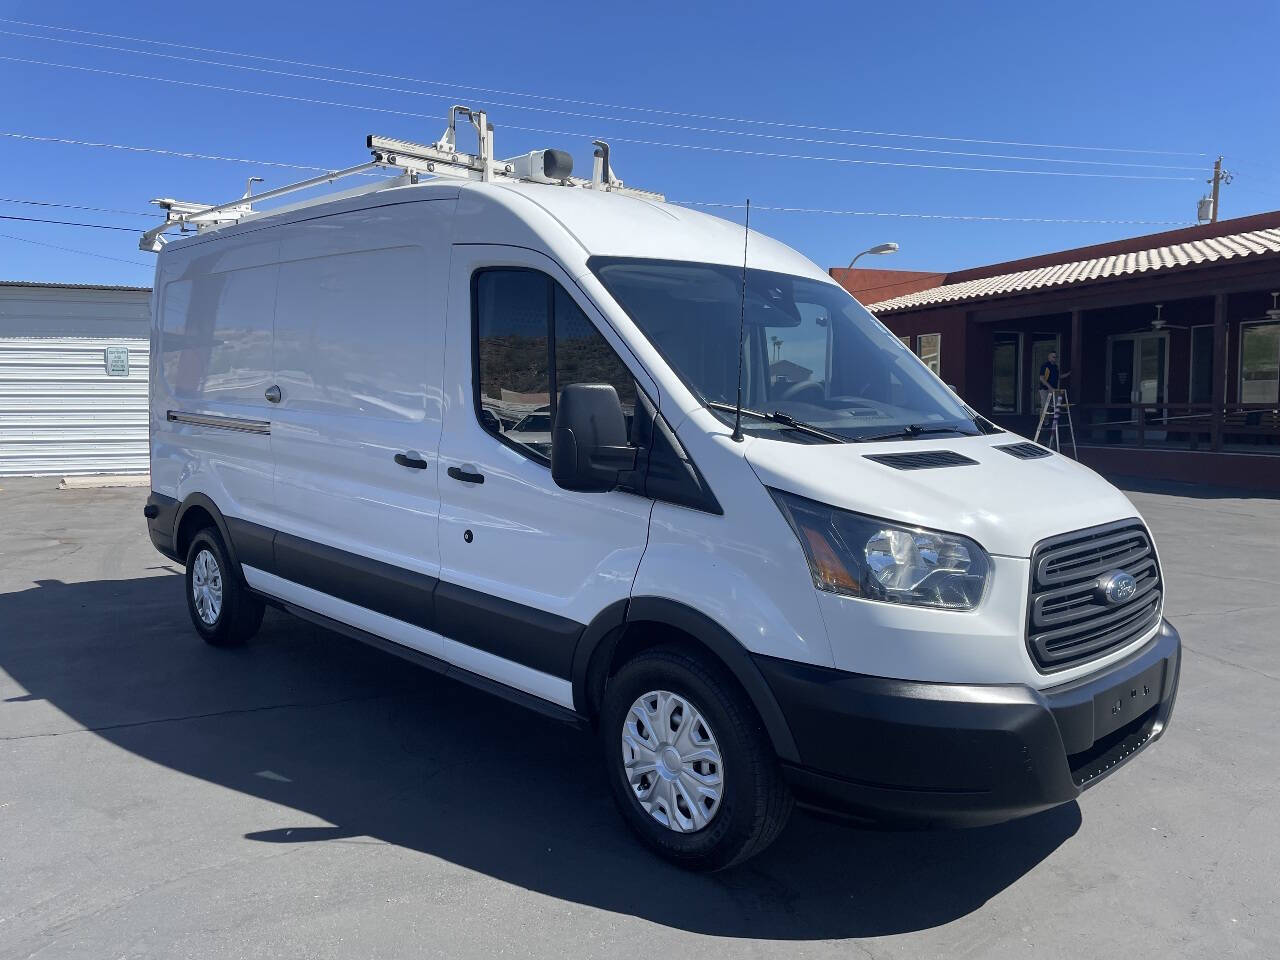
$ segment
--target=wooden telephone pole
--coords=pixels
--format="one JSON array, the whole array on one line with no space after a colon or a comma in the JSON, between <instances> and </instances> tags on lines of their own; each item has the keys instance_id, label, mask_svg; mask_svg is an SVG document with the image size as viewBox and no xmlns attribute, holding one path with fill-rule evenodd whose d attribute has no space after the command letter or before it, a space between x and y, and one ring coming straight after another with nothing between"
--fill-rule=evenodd
<instances>
[{"instance_id":1,"label":"wooden telephone pole","mask_svg":"<svg viewBox=\"0 0 1280 960\"><path fill-rule=\"evenodd\" d=\"M1230 183L1232 179L1232 174L1222 169L1223 156L1219 155L1215 161L1213 175L1209 182L1212 188L1211 199L1211 216L1209 222L1216 223L1219 218L1219 201L1220 185L1224 183Z\"/></svg>"}]
</instances>

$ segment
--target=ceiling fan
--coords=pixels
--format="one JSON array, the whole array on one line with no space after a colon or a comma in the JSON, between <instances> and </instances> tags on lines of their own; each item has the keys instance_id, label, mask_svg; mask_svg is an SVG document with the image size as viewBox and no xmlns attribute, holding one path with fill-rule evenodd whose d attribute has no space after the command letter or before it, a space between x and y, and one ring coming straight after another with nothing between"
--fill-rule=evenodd
<instances>
[{"instance_id":1,"label":"ceiling fan","mask_svg":"<svg viewBox=\"0 0 1280 960\"><path fill-rule=\"evenodd\" d=\"M1280 292L1274 291L1270 294L1272 298L1272 307L1257 317L1243 318L1243 322L1265 321L1276 322L1280 322L1280 296Z\"/></svg>"},{"instance_id":2,"label":"ceiling fan","mask_svg":"<svg viewBox=\"0 0 1280 960\"><path fill-rule=\"evenodd\" d=\"M1188 327L1181 325L1170 324L1163 320L1161 316L1163 304L1155 304L1156 316L1151 322L1151 326L1152 330L1157 331L1173 329L1182 330L1188 329Z\"/></svg>"}]
</instances>

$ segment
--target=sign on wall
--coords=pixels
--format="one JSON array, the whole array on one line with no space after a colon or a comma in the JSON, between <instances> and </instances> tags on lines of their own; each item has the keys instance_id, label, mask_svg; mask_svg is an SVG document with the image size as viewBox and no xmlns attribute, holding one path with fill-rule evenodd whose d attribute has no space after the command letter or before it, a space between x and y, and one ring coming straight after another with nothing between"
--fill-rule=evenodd
<instances>
[{"instance_id":1,"label":"sign on wall","mask_svg":"<svg viewBox=\"0 0 1280 960\"><path fill-rule=\"evenodd\" d=\"M105 348L105 363L107 375L113 377L129 377L129 355L127 347L119 346L110 346Z\"/></svg>"}]
</instances>

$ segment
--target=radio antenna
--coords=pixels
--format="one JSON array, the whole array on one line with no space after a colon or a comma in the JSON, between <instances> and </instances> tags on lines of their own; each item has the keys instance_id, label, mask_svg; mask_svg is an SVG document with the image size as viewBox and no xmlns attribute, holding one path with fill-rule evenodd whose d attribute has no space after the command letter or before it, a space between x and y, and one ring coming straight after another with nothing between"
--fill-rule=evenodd
<instances>
[{"instance_id":1,"label":"radio antenna","mask_svg":"<svg viewBox=\"0 0 1280 960\"><path fill-rule=\"evenodd\" d=\"M746 200L746 210L744 222L744 246L743 267L740 300L740 316L738 340L738 365L737 394L734 429L731 437L734 442L743 442L744 438L741 427L744 352L745 310L745 298L747 286L747 254L749 231L750 199Z\"/></svg>"}]
</instances>

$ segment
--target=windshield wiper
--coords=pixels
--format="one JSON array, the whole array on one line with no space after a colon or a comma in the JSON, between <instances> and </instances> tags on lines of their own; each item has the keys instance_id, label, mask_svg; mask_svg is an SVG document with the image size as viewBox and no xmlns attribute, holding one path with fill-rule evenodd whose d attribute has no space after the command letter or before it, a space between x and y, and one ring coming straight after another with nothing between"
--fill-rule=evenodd
<instances>
[{"instance_id":1,"label":"windshield wiper","mask_svg":"<svg viewBox=\"0 0 1280 960\"><path fill-rule=\"evenodd\" d=\"M925 427L918 424L910 424L898 430L881 434L851 438L851 442L870 442L884 440L906 438L913 438L919 436L932 434L951 433L967 436L972 435L954 427Z\"/></svg>"},{"instance_id":2,"label":"windshield wiper","mask_svg":"<svg viewBox=\"0 0 1280 960\"><path fill-rule=\"evenodd\" d=\"M777 423L787 428L834 443L843 443L848 442L847 438L831 433L813 425L795 419L781 412L766 413L745 408L741 409L742 414L761 420ZM738 409L737 405L715 401L708 401L707 406L713 409L730 413L736 413Z\"/></svg>"}]
</instances>

